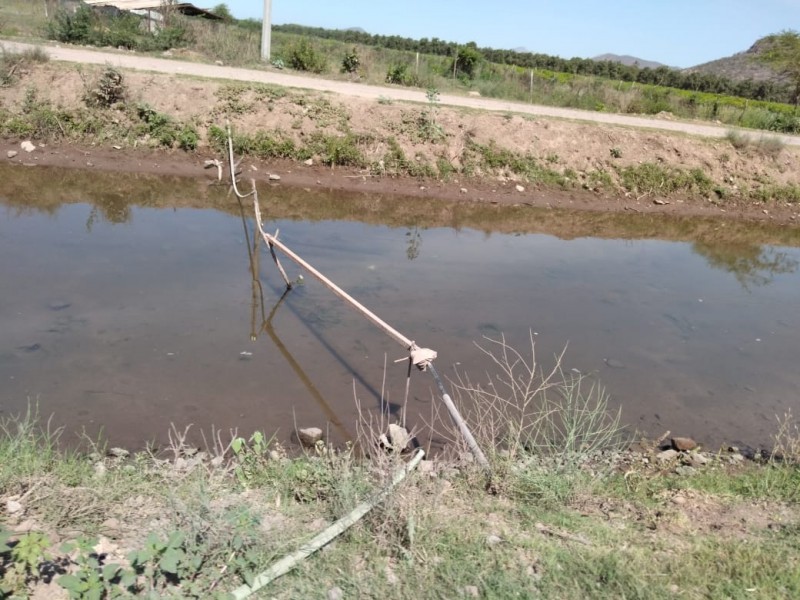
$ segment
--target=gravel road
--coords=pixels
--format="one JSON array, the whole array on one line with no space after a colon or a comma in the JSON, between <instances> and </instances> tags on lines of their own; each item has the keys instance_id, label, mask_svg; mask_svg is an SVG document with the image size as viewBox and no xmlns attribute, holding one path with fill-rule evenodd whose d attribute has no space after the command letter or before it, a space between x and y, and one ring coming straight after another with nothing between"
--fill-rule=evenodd
<instances>
[{"instance_id":1,"label":"gravel road","mask_svg":"<svg viewBox=\"0 0 800 600\"><path fill-rule=\"evenodd\" d=\"M426 102L425 92L415 88L386 87L331 80L270 70L257 70L190 62L125 53L105 52L91 49L45 45L51 60L78 63L108 65L123 69L131 69L170 74L263 83L328 92L363 98L376 98L383 97L401 101ZM608 124L671 131L713 138L723 138L731 127L681 121L667 120L535 105L487 98L458 96L441 94L440 99L442 104L492 111L511 112ZM29 44L0 40L0 45L8 50L19 51L35 47ZM773 138L778 137L788 145L800 146L800 136L770 134ZM759 136L764 132L754 131L750 135Z\"/></svg>"}]
</instances>

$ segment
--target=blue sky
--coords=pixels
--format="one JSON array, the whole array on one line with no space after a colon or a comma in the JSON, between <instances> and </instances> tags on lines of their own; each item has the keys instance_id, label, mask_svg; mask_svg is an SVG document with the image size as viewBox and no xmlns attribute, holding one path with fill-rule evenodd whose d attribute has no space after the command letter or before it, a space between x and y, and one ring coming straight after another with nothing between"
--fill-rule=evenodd
<instances>
[{"instance_id":1,"label":"blue sky","mask_svg":"<svg viewBox=\"0 0 800 600\"><path fill-rule=\"evenodd\" d=\"M800 0L578 0L524 1L496 0L489 2L474 0L409 0L388 2L357 0L272 0L273 24L293 23L330 28L361 27L371 33L417 38L432 37L462 43L474 40L478 45L499 48L524 47L531 51L570 57L590 57L604 53L627 54L680 67L688 67L745 50L758 38L786 29L800 29ZM262 18L263 0L227 0L226 4L237 18ZM207 1L198 5L213 5Z\"/></svg>"}]
</instances>

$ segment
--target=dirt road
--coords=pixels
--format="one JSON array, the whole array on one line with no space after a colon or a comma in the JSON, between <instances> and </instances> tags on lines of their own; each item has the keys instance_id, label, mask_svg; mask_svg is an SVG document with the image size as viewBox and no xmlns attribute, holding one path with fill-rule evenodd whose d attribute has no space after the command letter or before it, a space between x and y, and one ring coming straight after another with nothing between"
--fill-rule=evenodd
<instances>
[{"instance_id":1,"label":"dirt road","mask_svg":"<svg viewBox=\"0 0 800 600\"><path fill-rule=\"evenodd\" d=\"M269 70L257 70L188 62L137 55L132 53L112 53L80 48L68 48L47 44L46 49L52 60L79 63L109 65L120 68L189 76L264 83L329 92L356 97L374 99L385 97L403 101L426 102L426 96L423 90L388 86L384 87L324 79ZM578 110L528 104L484 98L466 97L442 94L440 98L442 104L492 111L522 113L550 117L685 133L704 137L721 138L725 136L730 127ZM33 48L33 45L0 40L0 45L9 50L18 51ZM800 136L778 135L787 144L800 146ZM753 132L756 137L763 132Z\"/></svg>"}]
</instances>

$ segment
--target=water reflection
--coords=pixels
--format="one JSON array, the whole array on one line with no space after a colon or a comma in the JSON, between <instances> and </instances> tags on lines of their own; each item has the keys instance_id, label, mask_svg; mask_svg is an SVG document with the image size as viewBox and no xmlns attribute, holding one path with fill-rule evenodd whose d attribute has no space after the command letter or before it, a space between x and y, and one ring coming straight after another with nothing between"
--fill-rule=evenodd
<instances>
[{"instance_id":1,"label":"water reflection","mask_svg":"<svg viewBox=\"0 0 800 600\"><path fill-rule=\"evenodd\" d=\"M765 286L771 283L778 275L794 273L798 267L798 261L790 256L784 251L747 242L727 241L718 239L713 242L698 241L693 244L694 251L705 258L711 267L731 273L745 290L749 290L754 287Z\"/></svg>"},{"instance_id":2,"label":"water reflection","mask_svg":"<svg viewBox=\"0 0 800 600\"><path fill-rule=\"evenodd\" d=\"M598 373L635 427L715 435L723 441L769 439L775 415L797 405L798 376L792 359L800 326L795 305L800 255L800 229L727 221L533 210L526 207L477 206L383 197L346 196L275 187L264 190L269 218L297 252L400 329L424 337L425 344L440 351L440 365L483 374L486 366L469 354L480 334L513 336L537 330L544 358L570 342L569 367ZM364 389L368 411L381 411L383 364L388 352L387 391L402 399L407 365L395 366L386 340L313 281L287 294L267 254L264 240L254 234L252 215L223 190L184 180L115 177L101 182L68 172L40 178L36 187L0 163L0 196L8 199L0 221L0 410L18 410L27 397L41 397L43 413L65 415L64 423L81 428L89 419L103 425L113 439L134 444L152 433L152 424L169 422L293 431L295 415L302 425L327 419L336 438L349 439L356 420L352 382ZM408 406L412 424L426 418L432 406L426 380ZM400 417L405 400L390 403L388 410Z\"/></svg>"},{"instance_id":3,"label":"water reflection","mask_svg":"<svg viewBox=\"0 0 800 600\"><path fill-rule=\"evenodd\" d=\"M422 236L418 226L415 226L409 229L406 233L407 242L406 255L409 261L412 261L418 258L420 254L422 243Z\"/></svg>"}]
</instances>

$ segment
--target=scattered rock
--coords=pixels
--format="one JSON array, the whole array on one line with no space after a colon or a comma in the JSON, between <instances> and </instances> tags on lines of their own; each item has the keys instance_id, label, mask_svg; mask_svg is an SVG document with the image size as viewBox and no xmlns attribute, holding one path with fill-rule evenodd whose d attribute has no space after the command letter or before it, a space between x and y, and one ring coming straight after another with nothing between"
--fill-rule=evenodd
<instances>
[{"instance_id":1,"label":"scattered rock","mask_svg":"<svg viewBox=\"0 0 800 600\"><path fill-rule=\"evenodd\" d=\"M11 515L19 513L23 511L23 505L19 502L15 500L8 500L6 503L6 509L7 513Z\"/></svg>"},{"instance_id":2,"label":"scattered rock","mask_svg":"<svg viewBox=\"0 0 800 600\"><path fill-rule=\"evenodd\" d=\"M113 145L112 148L116 150L121 150L122 147L118 145Z\"/></svg>"},{"instance_id":3,"label":"scattered rock","mask_svg":"<svg viewBox=\"0 0 800 600\"><path fill-rule=\"evenodd\" d=\"M516 185L516 190L521 193L525 191L525 187L521 185Z\"/></svg>"},{"instance_id":4,"label":"scattered rock","mask_svg":"<svg viewBox=\"0 0 800 600\"><path fill-rule=\"evenodd\" d=\"M654 199L653 202L654 204L659 205L667 205L668 203L668 202L662 199Z\"/></svg>"},{"instance_id":5,"label":"scattered rock","mask_svg":"<svg viewBox=\"0 0 800 600\"><path fill-rule=\"evenodd\" d=\"M131 454L125 449L117 447L111 448L108 452L109 456L122 459L126 458Z\"/></svg>"},{"instance_id":6,"label":"scattered rock","mask_svg":"<svg viewBox=\"0 0 800 600\"><path fill-rule=\"evenodd\" d=\"M224 66L224 65L223 61L217 60L216 62L215 60L215 65L220 66Z\"/></svg>"},{"instance_id":7,"label":"scattered rock","mask_svg":"<svg viewBox=\"0 0 800 600\"><path fill-rule=\"evenodd\" d=\"M490 546L495 546L503 542L502 538L496 535L488 535L486 538L486 544Z\"/></svg>"},{"instance_id":8,"label":"scattered rock","mask_svg":"<svg viewBox=\"0 0 800 600\"><path fill-rule=\"evenodd\" d=\"M612 358L608 358L603 360L609 368L620 369L625 369L625 364L618 360Z\"/></svg>"},{"instance_id":9,"label":"scattered rock","mask_svg":"<svg viewBox=\"0 0 800 600\"><path fill-rule=\"evenodd\" d=\"M696 469L690 466L686 465L681 465L676 468L675 471L678 475L686 477L694 475L696 471Z\"/></svg>"},{"instance_id":10,"label":"scattered rock","mask_svg":"<svg viewBox=\"0 0 800 600\"><path fill-rule=\"evenodd\" d=\"M738 453L734 453L729 457L729 461L732 463L738 463L742 462L746 459L745 458L742 454Z\"/></svg>"},{"instance_id":11,"label":"scattered rock","mask_svg":"<svg viewBox=\"0 0 800 600\"><path fill-rule=\"evenodd\" d=\"M709 458L702 454L698 453L691 453L688 457L686 461L688 465L696 468L704 466L709 463Z\"/></svg>"},{"instance_id":12,"label":"scattered rock","mask_svg":"<svg viewBox=\"0 0 800 600\"><path fill-rule=\"evenodd\" d=\"M683 496L675 496L670 500L675 504L680 505L684 505L687 501L687 499Z\"/></svg>"},{"instance_id":13,"label":"scattered rock","mask_svg":"<svg viewBox=\"0 0 800 600\"><path fill-rule=\"evenodd\" d=\"M672 448L678 451L690 451L696 449L698 445L697 442L690 438L680 437L673 437L671 441Z\"/></svg>"},{"instance_id":14,"label":"scattered rock","mask_svg":"<svg viewBox=\"0 0 800 600\"><path fill-rule=\"evenodd\" d=\"M481 97L481 95L479 91L473 90L468 92L468 96L475 97Z\"/></svg>"},{"instance_id":15,"label":"scattered rock","mask_svg":"<svg viewBox=\"0 0 800 600\"><path fill-rule=\"evenodd\" d=\"M469 193L467 192L469 191L465 188L460 188L460 193L465 194Z\"/></svg>"},{"instance_id":16,"label":"scattered rock","mask_svg":"<svg viewBox=\"0 0 800 600\"><path fill-rule=\"evenodd\" d=\"M269 176L269 180L272 181L280 181L281 179L281 177L279 175L275 174L270 174Z\"/></svg>"},{"instance_id":17,"label":"scattered rock","mask_svg":"<svg viewBox=\"0 0 800 600\"><path fill-rule=\"evenodd\" d=\"M435 477L437 475L434 461L424 460L419 463L418 471L431 477Z\"/></svg>"},{"instance_id":18,"label":"scattered rock","mask_svg":"<svg viewBox=\"0 0 800 600\"><path fill-rule=\"evenodd\" d=\"M313 427L315 428L306 428L298 430L298 437L302 445L312 448L316 445L316 443L322 439L323 433L321 429Z\"/></svg>"},{"instance_id":19,"label":"scattered rock","mask_svg":"<svg viewBox=\"0 0 800 600\"><path fill-rule=\"evenodd\" d=\"M663 451L656 455L656 459L661 462L667 462L675 459L679 454L676 450L672 449L668 449Z\"/></svg>"},{"instance_id":20,"label":"scattered rock","mask_svg":"<svg viewBox=\"0 0 800 600\"><path fill-rule=\"evenodd\" d=\"M99 462L94 465L94 474L95 478L101 479L106 475L107 469L103 462Z\"/></svg>"},{"instance_id":21,"label":"scattered rock","mask_svg":"<svg viewBox=\"0 0 800 600\"><path fill-rule=\"evenodd\" d=\"M343 600L344 594L340 587L334 587L329 589L327 593L327 600Z\"/></svg>"},{"instance_id":22,"label":"scattered rock","mask_svg":"<svg viewBox=\"0 0 800 600\"><path fill-rule=\"evenodd\" d=\"M395 424L390 424L388 430L388 440L393 450L400 452L406 448L411 440L411 437L408 431L404 428Z\"/></svg>"},{"instance_id":23,"label":"scattered rock","mask_svg":"<svg viewBox=\"0 0 800 600\"><path fill-rule=\"evenodd\" d=\"M310 158L306 160L305 159L304 164L307 166L313 166L314 162L312 158Z\"/></svg>"},{"instance_id":24,"label":"scattered rock","mask_svg":"<svg viewBox=\"0 0 800 600\"><path fill-rule=\"evenodd\" d=\"M24 151L29 153L33 152L36 148L36 146L31 142L27 140L24 141L20 143L20 148Z\"/></svg>"},{"instance_id":25,"label":"scattered rock","mask_svg":"<svg viewBox=\"0 0 800 600\"><path fill-rule=\"evenodd\" d=\"M477 586L473 586L464 586L463 591L465 596L471 598L479 598L479 590Z\"/></svg>"},{"instance_id":26,"label":"scattered rock","mask_svg":"<svg viewBox=\"0 0 800 600\"><path fill-rule=\"evenodd\" d=\"M7 152L7 156L9 159L13 158L17 156L18 152L13 150L11 150Z\"/></svg>"},{"instance_id":27,"label":"scattered rock","mask_svg":"<svg viewBox=\"0 0 800 600\"><path fill-rule=\"evenodd\" d=\"M115 518L109 518L101 523L101 529L111 532L118 532L121 528L119 520Z\"/></svg>"}]
</instances>

